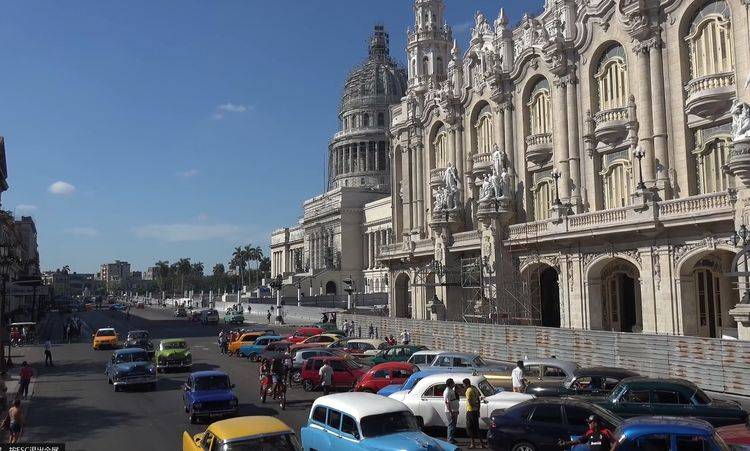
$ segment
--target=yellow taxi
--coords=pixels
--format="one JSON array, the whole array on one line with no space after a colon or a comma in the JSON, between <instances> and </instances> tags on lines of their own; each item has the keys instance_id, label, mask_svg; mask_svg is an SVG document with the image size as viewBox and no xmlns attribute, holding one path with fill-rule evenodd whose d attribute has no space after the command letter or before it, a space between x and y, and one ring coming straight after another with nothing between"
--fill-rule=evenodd
<instances>
[{"instance_id":1,"label":"yellow taxi","mask_svg":"<svg viewBox=\"0 0 750 451\"><path fill-rule=\"evenodd\" d=\"M92 334L93 342L92 346L94 350L109 348L113 349L119 347L119 343L118 336L114 328L110 327L98 329L96 333Z\"/></svg>"},{"instance_id":2,"label":"yellow taxi","mask_svg":"<svg viewBox=\"0 0 750 451\"><path fill-rule=\"evenodd\" d=\"M199 433L191 437L187 431L183 432L182 451L229 450L249 450L302 451L302 448L293 430L283 422L276 418L268 416L246 416L218 421L210 425L205 432Z\"/></svg>"},{"instance_id":3,"label":"yellow taxi","mask_svg":"<svg viewBox=\"0 0 750 451\"><path fill-rule=\"evenodd\" d=\"M260 331L255 332L249 332L243 333L239 336L237 340L233 341L228 344L228 353L231 355L237 353L238 355L239 348L244 345L252 345L258 337L270 334L268 332Z\"/></svg>"}]
</instances>

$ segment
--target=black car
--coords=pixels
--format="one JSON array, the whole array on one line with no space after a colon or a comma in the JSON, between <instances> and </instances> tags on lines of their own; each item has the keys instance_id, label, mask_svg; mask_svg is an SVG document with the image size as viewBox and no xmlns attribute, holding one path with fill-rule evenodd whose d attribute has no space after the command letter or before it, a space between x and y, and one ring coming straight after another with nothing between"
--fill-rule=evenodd
<instances>
[{"instance_id":1,"label":"black car","mask_svg":"<svg viewBox=\"0 0 750 451\"><path fill-rule=\"evenodd\" d=\"M608 367L589 367L577 369L563 381L532 383L527 386L526 393L532 394L538 397L579 395L584 396L590 395L597 396L602 396L607 395L625 378L638 376L639 374L633 371L625 369Z\"/></svg>"},{"instance_id":2,"label":"black car","mask_svg":"<svg viewBox=\"0 0 750 451\"><path fill-rule=\"evenodd\" d=\"M147 351L152 358L154 354L154 348L152 343L150 340L148 331L142 330L134 330L128 332L126 340L123 347L126 348L139 348Z\"/></svg>"},{"instance_id":3,"label":"black car","mask_svg":"<svg viewBox=\"0 0 750 451\"><path fill-rule=\"evenodd\" d=\"M591 415L596 415L600 421L600 425L614 431L622 420L610 412L596 405L580 400L553 398L536 398L516 405L506 410L492 412L491 423L487 436L488 443L492 450L515 451L560 451L559 440L570 440L572 436L582 436L587 430L586 419Z\"/></svg>"}]
</instances>

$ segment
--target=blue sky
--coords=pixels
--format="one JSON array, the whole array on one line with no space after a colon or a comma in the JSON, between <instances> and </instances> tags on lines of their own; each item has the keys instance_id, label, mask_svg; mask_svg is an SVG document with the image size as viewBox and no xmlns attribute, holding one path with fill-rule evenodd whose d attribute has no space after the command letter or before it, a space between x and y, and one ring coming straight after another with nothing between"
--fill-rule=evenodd
<instances>
[{"instance_id":1,"label":"blue sky","mask_svg":"<svg viewBox=\"0 0 750 451\"><path fill-rule=\"evenodd\" d=\"M384 24L391 35L391 55L404 62L405 30L413 21L411 0L354 1L146 0L94 0L67 2L16 0L3 2L0 26L0 132L6 139L10 189L2 196L2 208L33 216L37 222L43 270L69 265L76 272L95 272L101 263L118 259L130 261L136 269L143 269L157 260L190 257L210 269L216 261L226 263L235 244L255 243L267 248L270 230L297 222L303 200L323 191L327 143L337 128L337 111L341 89L348 71L366 56L367 39L375 22ZM493 21L502 3L495 1L447 0L447 20L464 50L475 11L482 10ZM506 12L512 22L541 6L542 0L505 3Z\"/></svg>"}]
</instances>

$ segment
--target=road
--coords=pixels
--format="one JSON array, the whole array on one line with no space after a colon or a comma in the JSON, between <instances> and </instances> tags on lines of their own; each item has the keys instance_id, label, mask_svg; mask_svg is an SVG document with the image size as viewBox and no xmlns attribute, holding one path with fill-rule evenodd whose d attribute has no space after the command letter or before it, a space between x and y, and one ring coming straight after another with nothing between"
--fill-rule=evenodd
<instances>
[{"instance_id":1,"label":"road","mask_svg":"<svg viewBox=\"0 0 750 451\"><path fill-rule=\"evenodd\" d=\"M88 339L84 342L55 346L53 353L55 361L55 368L44 368L41 350L27 352L38 373L29 415L29 425L23 441L36 442L65 442L67 451L181 449L181 435L186 430L192 434L205 430L206 424L191 425L182 407L181 386L186 377L186 373L161 374L156 391L134 390L115 392L104 376L104 367L112 351L94 351ZM194 370L219 369L229 374L239 399L241 415L271 415L279 417L297 431L304 425L312 402L320 393L306 393L300 388L289 389L287 411L282 411L277 404L260 404L257 365L245 359L221 355L217 350L216 337L222 326L204 326L172 318L172 310L154 309L132 310L129 321L123 313L103 310L81 313L82 319L94 330L100 327L113 326L123 337L128 330L141 329L149 330L154 341L164 338L186 338L192 350ZM291 332L291 327L275 327L276 332ZM60 340L61 324L55 324L56 338Z\"/></svg>"}]
</instances>

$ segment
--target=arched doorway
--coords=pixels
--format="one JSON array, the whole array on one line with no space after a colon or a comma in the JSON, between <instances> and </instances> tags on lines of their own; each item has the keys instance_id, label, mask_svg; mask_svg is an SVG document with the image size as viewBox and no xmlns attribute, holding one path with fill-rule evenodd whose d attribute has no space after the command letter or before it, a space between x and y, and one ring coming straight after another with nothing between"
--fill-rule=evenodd
<instances>
[{"instance_id":1,"label":"arched doorway","mask_svg":"<svg viewBox=\"0 0 750 451\"><path fill-rule=\"evenodd\" d=\"M638 332L642 331L640 287L637 268L625 260L618 259L609 263L601 272L603 299L602 319L603 329L622 332Z\"/></svg>"},{"instance_id":2,"label":"arched doorway","mask_svg":"<svg viewBox=\"0 0 750 451\"><path fill-rule=\"evenodd\" d=\"M541 305L541 318L542 326L549 327L560 327L560 303L558 279L558 273L556 269L548 266L541 272L539 277Z\"/></svg>"},{"instance_id":3,"label":"arched doorway","mask_svg":"<svg viewBox=\"0 0 750 451\"><path fill-rule=\"evenodd\" d=\"M396 278L394 285L394 307L393 312L395 317L406 318L412 318L412 309L410 279L406 273L401 273Z\"/></svg>"},{"instance_id":4,"label":"arched doorway","mask_svg":"<svg viewBox=\"0 0 750 451\"><path fill-rule=\"evenodd\" d=\"M337 292L336 288L336 283L332 281L328 281L325 286L325 294L336 294Z\"/></svg>"}]
</instances>

